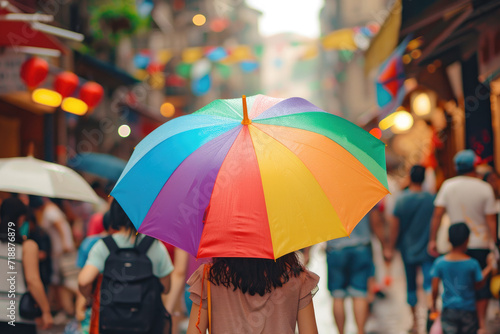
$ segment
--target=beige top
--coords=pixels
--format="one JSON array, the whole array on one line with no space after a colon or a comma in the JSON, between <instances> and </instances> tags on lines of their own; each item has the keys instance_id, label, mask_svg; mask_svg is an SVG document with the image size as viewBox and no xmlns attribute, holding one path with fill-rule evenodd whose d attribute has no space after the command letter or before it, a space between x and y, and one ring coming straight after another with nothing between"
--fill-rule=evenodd
<instances>
[{"instance_id":1,"label":"beige top","mask_svg":"<svg viewBox=\"0 0 500 334\"><path fill-rule=\"evenodd\" d=\"M298 277L293 277L281 287L277 288L263 296L257 294L253 296L247 293L243 294L239 289L228 288L211 284L212 322L212 334L254 333L267 333L294 334L299 310L311 303L313 295L317 290L319 276L307 270ZM191 293L190 298L194 303L199 305L202 284L203 270L203 264L193 274L187 282L190 286L189 291ZM203 309L207 308L206 278L203 290Z\"/></svg>"}]
</instances>

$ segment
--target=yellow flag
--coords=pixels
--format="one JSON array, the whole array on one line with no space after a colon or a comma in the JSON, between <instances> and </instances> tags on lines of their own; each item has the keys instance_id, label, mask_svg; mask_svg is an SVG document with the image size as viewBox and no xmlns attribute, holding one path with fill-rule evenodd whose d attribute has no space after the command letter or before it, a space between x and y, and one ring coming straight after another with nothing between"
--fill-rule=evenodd
<instances>
[{"instance_id":1,"label":"yellow flag","mask_svg":"<svg viewBox=\"0 0 500 334\"><path fill-rule=\"evenodd\" d=\"M172 58L172 53L170 50L166 49L164 50L162 50L158 51L157 56L158 61L159 63L164 65L165 64Z\"/></svg>"},{"instance_id":2,"label":"yellow flag","mask_svg":"<svg viewBox=\"0 0 500 334\"><path fill-rule=\"evenodd\" d=\"M354 41L354 33L352 29L341 29L332 32L323 38L322 41L323 47L328 50L336 49L337 50L347 50L354 51L357 49L356 45Z\"/></svg>"},{"instance_id":3,"label":"yellow flag","mask_svg":"<svg viewBox=\"0 0 500 334\"><path fill-rule=\"evenodd\" d=\"M201 47L193 47L195 48L191 48L185 49L182 53L182 61L185 63L193 63L198 60L203 56L203 51Z\"/></svg>"},{"instance_id":4,"label":"yellow flag","mask_svg":"<svg viewBox=\"0 0 500 334\"><path fill-rule=\"evenodd\" d=\"M402 19L402 7L401 0L396 0L388 16L377 34L373 39L368 50L365 52L365 75L369 74L371 70L377 67L385 60L389 57L398 44L399 35Z\"/></svg>"}]
</instances>

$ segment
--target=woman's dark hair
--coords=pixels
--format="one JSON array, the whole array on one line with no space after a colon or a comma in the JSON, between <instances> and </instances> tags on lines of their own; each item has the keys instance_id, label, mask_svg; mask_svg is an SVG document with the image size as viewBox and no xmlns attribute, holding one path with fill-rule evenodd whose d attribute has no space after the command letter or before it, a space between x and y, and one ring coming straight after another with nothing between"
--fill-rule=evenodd
<instances>
[{"instance_id":1,"label":"woman's dark hair","mask_svg":"<svg viewBox=\"0 0 500 334\"><path fill-rule=\"evenodd\" d=\"M111 227L116 230L118 230L122 227L124 227L131 230L131 236L137 232L135 227L123 209L117 201L114 198L110 207L109 213L110 212L109 216L111 223Z\"/></svg>"},{"instance_id":2,"label":"woman's dark hair","mask_svg":"<svg viewBox=\"0 0 500 334\"><path fill-rule=\"evenodd\" d=\"M213 284L228 287L232 286L234 290L239 289L244 293L248 293L252 296L256 294L263 295L270 292L275 288L280 287L287 282L293 277L297 277L304 271L304 267L300 264L295 253L290 253L275 260L271 259L247 258L213 258L213 264L210 269L209 279Z\"/></svg>"},{"instance_id":3,"label":"woman's dark hair","mask_svg":"<svg viewBox=\"0 0 500 334\"><path fill-rule=\"evenodd\" d=\"M15 197L11 197L4 200L0 207L0 240L5 242L10 240L9 236L9 232L15 231L14 242L19 244L23 242L23 238L20 234L20 227L18 223L20 217L27 214L27 208L21 200ZM12 226L9 226L8 222L12 222L16 225ZM9 227L11 228L9 231Z\"/></svg>"}]
</instances>

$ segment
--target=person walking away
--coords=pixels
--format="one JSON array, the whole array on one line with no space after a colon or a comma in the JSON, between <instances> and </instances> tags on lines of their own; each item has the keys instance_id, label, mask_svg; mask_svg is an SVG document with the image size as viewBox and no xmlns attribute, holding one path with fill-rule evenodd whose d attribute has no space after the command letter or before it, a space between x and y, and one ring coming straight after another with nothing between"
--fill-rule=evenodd
<instances>
[{"instance_id":1,"label":"person walking away","mask_svg":"<svg viewBox=\"0 0 500 334\"><path fill-rule=\"evenodd\" d=\"M496 202L495 201L497 212L496 220L497 222L497 246L500 246L498 242L498 238L500 235L500 214L499 216L500 210L500 179L496 171L492 170L487 172L483 175L483 181L485 181L491 185L494 191Z\"/></svg>"},{"instance_id":2,"label":"person walking away","mask_svg":"<svg viewBox=\"0 0 500 334\"><path fill-rule=\"evenodd\" d=\"M318 334L312 299L317 290L318 276L306 269L299 261L294 251L275 260L271 259L249 258L213 258L211 264L206 264L199 267L188 280L190 294L190 298L193 302L191 310L187 334L205 333L209 325L208 315L211 311L211 328L213 333L271 333L294 334L297 325L300 334ZM208 299L211 300L211 308L208 310ZM207 292L210 287L210 299Z\"/></svg>"},{"instance_id":3,"label":"person walking away","mask_svg":"<svg viewBox=\"0 0 500 334\"><path fill-rule=\"evenodd\" d=\"M79 290L89 302L92 295L93 285L99 274L103 274L101 286L99 310L93 308L92 312L99 312L99 334L118 334L137 333L158 334L163 333L166 319L166 315L160 295L168 293L170 288L170 274L174 269L170 258L163 244L157 240L137 233L136 229L117 201L113 200L110 210L111 227L118 232L96 242L90 251L85 265L78 276Z\"/></svg>"},{"instance_id":4,"label":"person walking away","mask_svg":"<svg viewBox=\"0 0 500 334\"><path fill-rule=\"evenodd\" d=\"M459 222L465 222L471 231L467 254L478 261L483 270L486 266L486 260L490 250L494 248L497 241L495 196L491 186L477 177L474 167L477 158L473 150L464 150L457 153L454 158L455 169L459 175L443 182L434 202L435 207L432 219L428 249L430 255L438 256L436 240L437 232L443 216L446 211L452 225ZM486 324L486 317L488 302L491 297L491 293L489 289L489 279L483 287L476 291L476 305L480 329L484 329Z\"/></svg>"},{"instance_id":5,"label":"person walking away","mask_svg":"<svg viewBox=\"0 0 500 334\"><path fill-rule=\"evenodd\" d=\"M423 289L426 294L426 305L430 310L431 294L431 281L430 272L434 259L427 253L427 247L429 240L430 224L434 208L434 200L435 196L423 190L422 185L425 179L425 167L418 165L414 165L410 171L410 184L408 189L402 192L397 200L395 205L393 218L390 223L391 224L389 240L387 246L384 250L384 257L389 260L393 259L395 246L400 250L406 274L407 288L407 302L411 308L413 316L413 324L412 333L418 333L416 314L417 294L417 273L419 269L423 272ZM428 319L427 331L431 325Z\"/></svg>"},{"instance_id":6,"label":"person walking away","mask_svg":"<svg viewBox=\"0 0 500 334\"><path fill-rule=\"evenodd\" d=\"M111 228L110 213L108 210L103 216L103 221L104 231L99 234L86 237L82 242L78 250L76 266L81 270L85 265L90 251L97 241L98 241L114 232ZM75 317L79 324L79 329L82 334L89 334L91 315L91 308L87 306L86 298L78 290L75 305Z\"/></svg>"},{"instance_id":7,"label":"person walking away","mask_svg":"<svg viewBox=\"0 0 500 334\"><path fill-rule=\"evenodd\" d=\"M27 238L33 240L37 243L39 250L39 260L40 274L41 278L46 290L47 290L51 283L52 273L53 268L52 265L51 253L52 255L51 247L52 249L50 237L44 229L40 227L33 212L32 208L28 207L28 211L25 222L22 227L27 226Z\"/></svg>"},{"instance_id":8,"label":"person walking away","mask_svg":"<svg viewBox=\"0 0 500 334\"><path fill-rule=\"evenodd\" d=\"M371 232L373 231L383 244L383 224L375 224L379 219L373 219L372 216L378 214L376 207L370 211L358 224L353 230L350 237L346 237L327 241L326 251L328 280L328 288L333 298L333 315L340 334L344 334L345 330L345 299L351 296L353 303L353 312L358 330L358 334L363 334L365 325L368 317L369 305L369 281L373 279L375 272L371 244Z\"/></svg>"},{"instance_id":9,"label":"person walking away","mask_svg":"<svg viewBox=\"0 0 500 334\"><path fill-rule=\"evenodd\" d=\"M481 271L479 262L467 255L467 245L469 241L470 231L466 223L457 223L450 226L449 231L449 240L452 246L452 250L447 254L438 258L435 262L431 270L432 282L432 312L436 312L436 301L438 296L439 284L443 283L441 322L443 334L474 334L478 333L479 326L478 315L476 311L476 301L474 290L480 288L485 285L486 279L490 274L492 269L491 263L488 263L485 268Z\"/></svg>"},{"instance_id":10,"label":"person walking away","mask_svg":"<svg viewBox=\"0 0 500 334\"><path fill-rule=\"evenodd\" d=\"M0 264L3 270L0 276L0 307L2 311L0 315L0 334L15 334L20 333L27 334L36 333L36 326L35 321L20 317L19 305L23 294L29 292L41 310L41 317L37 319L42 329L49 329L53 323L49 302L40 276L38 260L38 247L35 241L28 239L24 241L19 232L20 228L24 221L28 208L17 198L6 198L0 207ZM8 269L14 266L12 270L15 274L15 294L11 290L11 275ZM15 309L11 312L12 304Z\"/></svg>"},{"instance_id":11,"label":"person walking away","mask_svg":"<svg viewBox=\"0 0 500 334\"><path fill-rule=\"evenodd\" d=\"M67 257L71 258L75 250L75 246L70 225L61 209L49 199L36 196L30 196L30 205L34 210L35 216L41 227L46 231L50 238L51 242L51 250L52 272L51 283L58 301L63 310L55 316L56 324L64 322L74 316L74 302L73 298L75 294L76 284L69 286L70 280L66 283L64 280L62 268L64 264L64 258Z\"/></svg>"}]
</instances>

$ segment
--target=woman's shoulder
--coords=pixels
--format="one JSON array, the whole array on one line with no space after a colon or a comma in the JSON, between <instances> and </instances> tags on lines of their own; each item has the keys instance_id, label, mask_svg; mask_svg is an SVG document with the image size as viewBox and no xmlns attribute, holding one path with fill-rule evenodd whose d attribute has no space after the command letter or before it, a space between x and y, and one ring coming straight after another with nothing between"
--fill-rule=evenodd
<instances>
[{"instance_id":1,"label":"woman's shoulder","mask_svg":"<svg viewBox=\"0 0 500 334\"><path fill-rule=\"evenodd\" d=\"M311 271L306 268L304 268L303 271L301 271L299 275L295 276L297 277L302 281L319 281L319 276L315 273Z\"/></svg>"},{"instance_id":2,"label":"woman's shoulder","mask_svg":"<svg viewBox=\"0 0 500 334\"><path fill-rule=\"evenodd\" d=\"M203 277L203 273L205 265L206 264L201 264L193 273L188 279L187 282L187 284L191 286L195 284L196 282L201 281L201 280Z\"/></svg>"},{"instance_id":3,"label":"woman's shoulder","mask_svg":"<svg viewBox=\"0 0 500 334\"><path fill-rule=\"evenodd\" d=\"M309 269L305 269L297 276L292 276L289 282L293 282L289 286L294 289L298 286L300 287L300 290L305 291L309 291L310 292L315 289L315 288L318 284L320 277L316 274L314 272L307 270ZM286 286L287 284L283 285Z\"/></svg>"}]
</instances>

